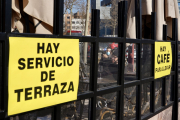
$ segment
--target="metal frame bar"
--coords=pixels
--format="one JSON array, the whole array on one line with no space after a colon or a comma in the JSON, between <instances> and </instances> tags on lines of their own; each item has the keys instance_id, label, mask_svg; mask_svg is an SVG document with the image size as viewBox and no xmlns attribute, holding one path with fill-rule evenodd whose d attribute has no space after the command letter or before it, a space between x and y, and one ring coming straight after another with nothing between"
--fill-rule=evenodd
<instances>
[{"instance_id":1,"label":"metal frame bar","mask_svg":"<svg viewBox=\"0 0 180 120\"><path fill-rule=\"evenodd\" d=\"M130 39L126 38L127 11L127 1L121 1L118 5L118 37L112 38L105 38L99 37L100 11L92 8L91 27L91 37L81 36L83 37L73 36L63 36L63 4L64 0L54 0L54 22L53 35L39 34L23 33L25 34L15 33L11 33L11 0L0 0L0 10L1 8L0 17L0 42L2 43L3 57L2 61L3 63L3 69L2 76L3 74L2 84L3 82L2 96L0 96L2 100L0 104L0 109L4 111L0 111L0 120L8 120L11 118L6 115L7 111L8 93L8 68L9 46L9 36L28 37L51 38L76 38L80 40L80 42L91 42L90 79L89 92L80 94L78 96L78 100L90 99L89 104L89 120L96 120L96 106L97 96L110 93L117 92L116 107L116 120L122 120L124 115L124 89L128 87L136 86L136 115L135 119L140 120L145 120L155 115L172 106L173 106L173 120L178 120L178 102L180 102L180 99L178 99L178 44L180 44L178 40L178 27L177 19L173 19L173 28L172 26L173 37L171 43L174 47L174 54L173 58L175 63L174 68L171 74L173 77L173 91L170 95L174 98L167 106L165 102L166 96L166 80L163 76L162 87L162 105L159 109L155 110L155 79L153 78L154 74L152 68L152 76L148 78L142 78L141 67L142 66L141 55L142 44L151 44L152 48L152 53L154 54L154 45L155 41L162 42L156 39L156 13L152 12L151 18L152 24L151 35L151 39L142 39L142 25L141 4L141 0L135 0L136 26L136 35L137 39ZM122 63L118 65L118 75L117 86L110 87L99 90L97 90L97 79L98 57L99 43L102 42L114 42L118 43L119 56L118 63ZM124 83L124 72L125 64L124 66L125 58L125 49L126 43L137 43L137 78L138 80L126 83ZM151 82L150 99L150 114L145 115L141 115L141 102L142 97L141 93L142 89L141 90L142 85ZM61 104L55 105L53 106L53 120L61 120L61 106L67 104L65 103ZM163 39L165 43L167 40L167 27L165 24L163 27ZM154 56L152 58L152 63L154 66ZM96 0L92 0L91 3L96 3ZM92 6L94 8L97 6ZM32 111L37 111L36 109ZM42 110L43 109L37 109ZM27 113L21 113L26 114Z\"/></svg>"}]
</instances>

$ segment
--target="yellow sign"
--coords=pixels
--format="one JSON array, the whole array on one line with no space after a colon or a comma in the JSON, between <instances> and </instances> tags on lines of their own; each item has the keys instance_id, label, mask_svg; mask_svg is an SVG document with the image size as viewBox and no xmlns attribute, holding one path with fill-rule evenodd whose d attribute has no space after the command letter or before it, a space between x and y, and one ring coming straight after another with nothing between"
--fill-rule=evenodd
<instances>
[{"instance_id":1,"label":"yellow sign","mask_svg":"<svg viewBox=\"0 0 180 120\"><path fill-rule=\"evenodd\" d=\"M8 103L8 115L12 115L41 108L58 104L78 99L77 98L77 93L79 81L79 39L68 39L46 38L36 38L14 37L9 37L9 63L8 86L8 96L9 94Z\"/></svg>"},{"instance_id":2,"label":"yellow sign","mask_svg":"<svg viewBox=\"0 0 180 120\"><path fill-rule=\"evenodd\" d=\"M171 71L172 60L172 56L171 43L169 42L155 42L155 62L154 77L155 79L163 77L163 76L170 75Z\"/></svg>"}]
</instances>

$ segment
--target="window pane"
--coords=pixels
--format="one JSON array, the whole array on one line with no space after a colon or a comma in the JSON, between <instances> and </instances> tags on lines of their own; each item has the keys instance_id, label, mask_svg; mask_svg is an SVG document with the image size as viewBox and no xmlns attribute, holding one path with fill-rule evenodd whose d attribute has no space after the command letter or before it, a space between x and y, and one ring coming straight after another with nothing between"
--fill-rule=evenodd
<instances>
[{"instance_id":1,"label":"window pane","mask_svg":"<svg viewBox=\"0 0 180 120\"><path fill-rule=\"evenodd\" d=\"M118 65L118 44L116 43L99 43L98 61L98 78L97 80L98 88L101 88L114 85L117 85L117 81Z\"/></svg>"},{"instance_id":2,"label":"window pane","mask_svg":"<svg viewBox=\"0 0 180 120\"><path fill-rule=\"evenodd\" d=\"M10 120L52 120L52 116L53 108L46 108L48 109L44 109L36 111L30 112L20 115L15 116L10 118Z\"/></svg>"},{"instance_id":3,"label":"window pane","mask_svg":"<svg viewBox=\"0 0 180 120\"><path fill-rule=\"evenodd\" d=\"M157 108L161 107L162 101L162 80L159 80L155 82L155 109L159 109Z\"/></svg>"},{"instance_id":4,"label":"window pane","mask_svg":"<svg viewBox=\"0 0 180 120\"><path fill-rule=\"evenodd\" d=\"M70 29L67 29L65 26L63 30L63 35L80 36L91 36L91 34L89 34L89 31L91 31L91 22L90 24L91 18L91 9L92 11L91 7L91 3L90 1L89 7L89 11L85 10L87 9L87 1L85 0L64 0L64 22L65 24L67 20L70 21L68 20L72 21L72 25L78 25L78 28L74 27L75 28L70 27ZM69 34L69 31L72 30L75 32L80 32L80 34L74 34L70 32ZM66 16L69 16L70 18L71 19L66 19ZM70 24L69 26L71 26ZM85 27L86 26L88 27Z\"/></svg>"},{"instance_id":5,"label":"window pane","mask_svg":"<svg viewBox=\"0 0 180 120\"><path fill-rule=\"evenodd\" d=\"M116 114L115 116L116 110L116 100L117 94L115 91L114 93L106 94L101 96L97 96L97 100L96 113L96 117L97 115L96 119L99 120L115 120L116 118Z\"/></svg>"},{"instance_id":6,"label":"window pane","mask_svg":"<svg viewBox=\"0 0 180 120\"><path fill-rule=\"evenodd\" d=\"M96 1L96 8L99 8L100 10L100 28L99 35L102 37L117 37L117 31L118 21L117 23L118 15L118 4L119 0L111 0L107 1L108 0L104 1L97 1L102 3L97 3Z\"/></svg>"},{"instance_id":7,"label":"window pane","mask_svg":"<svg viewBox=\"0 0 180 120\"><path fill-rule=\"evenodd\" d=\"M180 101L178 104L178 110L180 110ZM178 120L180 119L180 112L178 112Z\"/></svg>"},{"instance_id":8,"label":"window pane","mask_svg":"<svg viewBox=\"0 0 180 120\"><path fill-rule=\"evenodd\" d=\"M124 91L124 120L130 120L135 118L136 114L136 86L132 86L134 87L125 88Z\"/></svg>"},{"instance_id":9,"label":"window pane","mask_svg":"<svg viewBox=\"0 0 180 120\"><path fill-rule=\"evenodd\" d=\"M180 99L180 73L178 71L178 96Z\"/></svg>"},{"instance_id":10,"label":"window pane","mask_svg":"<svg viewBox=\"0 0 180 120\"><path fill-rule=\"evenodd\" d=\"M168 108L156 115L149 119L147 120L172 120L172 106Z\"/></svg>"},{"instance_id":11,"label":"window pane","mask_svg":"<svg viewBox=\"0 0 180 120\"><path fill-rule=\"evenodd\" d=\"M46 0L42 0L25 2L24 0L20 1L16 1L12 0L12 23L12 32L17 33L27 33L44 34L53 34L53 30L54 8L54 1L52 0L48 1L48 5ZM23 9L26 8L31 8L27 10L25 10Z\"/></svg>"},{"instance_id":12,"label":"window pane","mask_svg":"<svg viewBox=\"0 0 180 120\"><path fill-rule=\"evenodd\" d=\"M82 119L87 120L88 118L89 104L89 100L91 99L85 99L83 100L72 102L62 105L61 110L61 120L84 120Z\"/></svg>"},{"instance_id":13,"label":"window pane","mask_svg":"<svg viewBox=\"0 0 180 120\"><path fill-rule=\"evenodd\" d=\"M146 115L144 114L150 113L150 91L151 83L145 83L147 84L143 84L142 87L142 93L141 91L142 96L141 111L141 115Z\"/></svg>"},{"instance_id":14,"label":"window pane","mask_svg":"<svg viewBox=\"0 0 180 120\"><path fill-rule=\"evenodd\" d=\"M151 44L144 44L142 45L141 56L141 60L142 64L141 62L142 66L141 65L142 69L141 67L142 78L145 78L153 76L152 75L153 68L152 70L153 67L152 66L153 63L151 62L153 61L152 58L152 50L151 46L152 48Z\"/></svg>"},{"instance_id":15,"label":"window pane","mask_svg":"<svg viewBox=\"0 0 180 120\"><path fill-rule=\"evenodd\" d=\"M126 43L125 56L125 68L124 70L125 82L128 82L133 80L137 80L136 77L136 57L137 59L136 54L137 49L136 44L132 43Z\"/></svg>"},{"instance_id":16,"label":"window pane","mask_svg":"<svg viewBox=\"0 0 180 120\"><path fill-rule=\"evenodd\" d=\"M89 91L89 85L90 69L90 59L91 43L85 42L81 42L79 43L80 57L80 62L79 71L80 69L79 74L79 85L78 92L79 94L81 93L85 93L83 92Z\"/></svg>"},{"instance_id":17,"label":"window pane","mask_svg":"<svg viewBox=\"0 0 180 120\"><path fill-rule=\"evenodd\" d=\"M180 44L178 44L178 71L180 71Z\"/></svg>"},{"instance_id":18,"label":"window pane","mask_svg":"<svg viewBox=\"0 0 180 120\"><path fill-rule=\"evenodd\" d=\"M170 76L166 77L166 105L172 100L171 96L172 97L171 95L172 91L172 86L173 76Z\"/></svg>"}]
</instances>

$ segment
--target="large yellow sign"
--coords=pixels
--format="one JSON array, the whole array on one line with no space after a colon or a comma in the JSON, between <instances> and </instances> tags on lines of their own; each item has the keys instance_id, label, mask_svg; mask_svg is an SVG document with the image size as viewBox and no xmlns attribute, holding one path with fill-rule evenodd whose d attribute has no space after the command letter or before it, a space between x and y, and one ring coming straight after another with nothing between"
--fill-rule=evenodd
<instances>
[{"instance_id":1,"label":"large yellow sign","mask_svg":"<svg viewBox=\"0 0 180 120\"><path fill-rule=\"evenodd\" d=\"M170 75L171 71L172 61L172 56L171 43L169 42L155 42L155 61L154 76L155 79L160 78L167 75Z\"/></svg>"},{"instance_id":2,"label":"large yellow sign","mask_svg":"<svg viewBox=\"0 0 180 120\"><path fill-rule=\"evenodd\" d=\"M9 63L8 86L8 92L9 96L8 101L8 115L12 115L32 110L54 105L70 101L77 99L77 94L79 79L79 39L67 39L45 38L36 38L14 37L9 37Z\"/></svg>"}]
</instances>

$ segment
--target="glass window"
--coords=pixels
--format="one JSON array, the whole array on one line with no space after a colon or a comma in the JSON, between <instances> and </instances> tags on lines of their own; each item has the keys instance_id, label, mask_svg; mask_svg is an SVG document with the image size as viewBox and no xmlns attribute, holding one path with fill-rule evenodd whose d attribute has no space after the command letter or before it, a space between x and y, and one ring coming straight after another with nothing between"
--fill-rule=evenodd
<instances>
[{"instance_id":1,"label":"glass window","mask_svg":"<svg viewBox=\"0 0 180 120\"><path fill-rule=\"evenodd\" d=\"M115 120L116 118L116 100L117 94L115 91L114 93L106 94L101 96L97 96L97 100L96 113L96 117L97 115L96 119L99 120Z\"/></svg>"},{"instance_id":2,"label":"glass window","mask_svg":"<svg viewBox=\"0 0 180 120\"><path fill-rule=\"evenodd\" d=\"M52 111L53 113L53 108L46 108L44 109L30 112L20 115L15 116L10 118L10 120L52 120L52 115L53 115Z\"/></svg>"},{"instance_id":3,"label":"glass window","mask_svg":"<svg viewBox=\"0 0 180 120\"><path fill-rule=\"evenodd\" d=\"M90 55L91 51L91 43L85 42L80 42L79 44L80 58L79 75L80 73L79 78L79 85L78 92L79 94L84 92L89 91L89 86L90 70L90 63L91 53Z\"/></svg>"},{"instance_id":4,"label":"glass window","mask_svg":"<svg viewBox=\"0 0 180 120\"><path fill-rule=\"evenodd\" d=\"M166 79L166 106L172 99L172 95L171 97L172 91L172 81L174 76L167 76Z\"/></svg>"},{"instance_id":5,"label":"glass window","mask_svg":"<svg viewBox=\"0 0 180 120\"><path fill-rule=\"evenodd\" d=\"M67 16L67 19L70 19L70 16Z\"/></svg>"},{"instance_id":6,"label":"glass window","mask_svg":"<svg viewBox=\"0 0 180 120\"><path fill-rule=\"evenodd\" d=\"M142 100L141 103L142 101L141 106L141 115L144 115L150 113L150 91L151 83L145 83L147 84L143 84L142 87L142 93L141 91L142 96Z\"/></svg>"},{"instance_id":7,"label":"glass window","mask_svg":"<svg viewBox=\"0 0 180 120\"><path fill-rule=\"evenodd\" d=\"M172 120L172 106L168 108L156 115L149 119L147 120ZM179 119L178 118L178 120L179 120Z\"/></svg>"},{"instance_id":8,"label":"glass window","mask_svg":"<svg viewBox=\"0 0 180 120\"><path fill-rule=\"evenodd\" d=\"M75 21L72 21L72 24L75 24Z\"/></svg>"},{"instance_id":9,"label":"glass window","mask_svg":"<svg viewBox=\"0 0 180 120\"><path fill-rule=\"evenodd\" d=\"M125 66L124 73L125 81L123 82L129 82L133 80L137 80L136 77L136 58L137 60L136 53L137 49L136 44L132 43L126 43L125 56Z\"/></svg>"},{"instance_id":10,"label":"glass window","mask_svg":"<svg viewBox=\"0 0 180 120\"><path fill-rule=\"evenodd\" d=\"M98 77L97 81L98 87L99 89L105 87L115 85L117 85L118 66L118 44L116 43L99 43L98 61Z\"/></svg>"},{"instance_id":11,"label":"glass window","mask_svg":"<svg viewBox=\"0 0 180 120\"><path fill-rule=\"evenodd\" d=\"M89 108L90 110L89 105L90 107L89 103L90 99L83 99L85 100L81 100L73 102L67 103L61 106L61 120L87 120L88 118ZM42 119L45 120L47 119Z\"/></svg>"},{"instance_id":12,"label":"glass window","mask_svg":"<svg viewBox=\"0 0 180 120\"><path fill-rule=\"evenodd\" d=\"M178 71L178 98L180 98L180 73Z\"/></svg>"},{"instance_id":13,"label":"glass window","mask_svg":"<svg viewBox=\"0 0 180 120\"><path fill-rule=\"evenodd\" d=\"M67 21L67 24L70 24L70 21Z\"/></svg>"},{"instance_id":14,"label":"glass window","mask_svg":"<svg viewBox=\"0 0 180 120\"><path fill-rule=\"evenodd\" d=\"M136 114L136 86L132 86L134 87L125 88L124 91L124 120L130 120L134 118L135 118Z\"/></svg>"},{"instance_id":15,"label":"glass window","mask_svg":"<svg viewBox=\"0 0 180 120\"><path fill-rule=\"evenodd\" d=\"M155 107L157 110L160 106L161 108L162 102L162 79L158 80L155 82Z\"/></svg>"},{"instance_id":16,"label":"glass window","mask_svg":"<svg viewBox=\"0 0 180 120\"><path fill-rule=\"evenodd\" d=\"M142 61L141 66L142 64L141 68L142 78L152 77L150 76L152 76L153 69L152 64L153 66L152 58L153 54L152 53L152 48L151 44L144 44L142 45L141 56L141 63Z\"/></svg>"},{"instance_id":17,"label":"glass window","mask_svg":"<svg viewBox=\"0 0 180 120\"><path fill-rule=\"evenodd\" d=\"M12 14L11 27L11 32L16 33L26 33L43 34L53 34L53 26L52 22L54 18L53 16L54 10L54 2L51 0L46 4L47 1L41 0L43 1L38 1L34 4L32 4L29 2L25 3L24 0L16 2L12 2L12 6L14 6L14 9L12 9ZM25 12L21 8L25 7L22 5L26 4L25 6L32 9L30 9ZM4 14L3 12L2 14Z\"/></svg>"}]
</instances>

